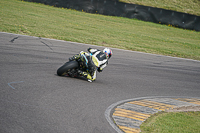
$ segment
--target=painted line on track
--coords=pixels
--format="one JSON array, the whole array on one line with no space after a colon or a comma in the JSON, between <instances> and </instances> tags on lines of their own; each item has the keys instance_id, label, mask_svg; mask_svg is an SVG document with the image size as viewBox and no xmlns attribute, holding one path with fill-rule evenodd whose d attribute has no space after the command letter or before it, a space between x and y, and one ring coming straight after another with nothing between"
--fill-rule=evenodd
<instances>
[{"instance_id":1,"label":"painted line on track","mask_svg":"<svg viewBox=\"0 0 200 133\"><path fill-rule=\"evenodd\" d=\"M141 98L130 99L126 100L120 101L109 106L105 112L105 116L110 125L119 133L139 133L140 131L140 125L153 114L162 111L167 111L167 110L181 107L185 106L200 106L200 99L199 97L195 98L191 97L143 97Z\"/></svg>"},{"instance_id":2,"label":"painted line on track","mask_svg":"<svg viewBox=\"0 0 200 133\"><path fill-rule=\"evenodd\" d=\"M13 89L16 89L12 86L10 85L12 84L21 83L25 81L19 81L15 82L11 82L7 84Z\"/></svg>"}]
</instances>

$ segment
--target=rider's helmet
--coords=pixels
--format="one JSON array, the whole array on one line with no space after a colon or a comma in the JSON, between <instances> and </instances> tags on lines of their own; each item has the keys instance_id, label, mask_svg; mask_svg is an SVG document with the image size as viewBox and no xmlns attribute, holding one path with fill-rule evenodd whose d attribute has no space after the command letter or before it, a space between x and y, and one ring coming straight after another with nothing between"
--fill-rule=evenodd
<instances>
[{"instance_id":1,"label":"rider's helmet","mask_svg":"<svg viewBox=\"0 0 200 133\"><path fill-rule=\"evenodd\" d=\"M112 53L111 49L107 48L106 48L102 51L107 55L108 59L110 59L112 55Z\"/></svg>"}]
</instances>

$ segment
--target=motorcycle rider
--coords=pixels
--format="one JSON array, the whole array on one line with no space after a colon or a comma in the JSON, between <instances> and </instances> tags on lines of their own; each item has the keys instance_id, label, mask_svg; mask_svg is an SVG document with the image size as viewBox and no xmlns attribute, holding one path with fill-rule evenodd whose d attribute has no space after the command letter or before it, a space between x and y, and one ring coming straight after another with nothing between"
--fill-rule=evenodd
<instances>
[{"instance_id":1,"label":"motorcycle rider","mask_svg":"<svg viewBox=\"0 0 200 133\"><path fill-rule=\"evenodd\" d=\"M74 55L73 57L69 58L70 62L72 60L76 60L80 59L84 62L84 66L86 71L83 71L79 70L78 73L88 79L89 82L95 81L96 77L96 71L101 72L102 72L105 67L106 67L108 63L108 59L110 59L112 55L112 51L108 48L104 48L103 51L96 49L88 48L88 51L89 53L81 51L80 54Z\"/></svg>"}]
</instances>

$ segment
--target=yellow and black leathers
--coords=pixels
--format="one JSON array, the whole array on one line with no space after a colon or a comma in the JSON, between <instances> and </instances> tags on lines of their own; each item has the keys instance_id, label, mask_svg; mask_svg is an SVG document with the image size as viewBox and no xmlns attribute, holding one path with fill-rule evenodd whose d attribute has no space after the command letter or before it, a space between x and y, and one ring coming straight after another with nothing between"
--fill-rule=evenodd
<instances>
[{"instance_id":1,"label":"yellow and black leathers","mask_svg":"<svg viewBox=\"0 0 200 133\"><path fill-rule=\"evenodd\" d=\"M90 54L86 52L81 51L80 54L75 55L72 57L68 59L71 60L75 60L82 59L80 60L84 63L82 65L84 66L82 66L84 69L84 71L79 70L78 72L79 74L84 76L86 78L92 81L94 81L96 78L96 71L97 67L94 62L96 60L92 58L95 58Z\"/></svg>"},{"instance_id":2,"label":"yellow and black leathers","mask_svg":"<svg viewBox=\"0 0 200 133\"><path fill-rule=\"evenodd\" d=\"M108 62L108 58L106 54L100 50L96 49L88 48L88 52L91 53L94 58L96 62L96 64L95 64L97 67L98 72L102 72L105 67L107 66Z\"/></svg>"},{"instance_id":3,"label":"yellow and black leathers","mask_svg":"<svg viewBox=\"0 0 200 133\"><path fill-rule=\"evenodd\" d=\"M96 71L101 72L102 72L105 67L106 67L108 63L108 59L107 55L103 52L97 49L88 48L88 51L89 53L81 51L80 54L75 55L72 57L68 59L71 60L76 60L81 59L84 64L85 69L86 67L85 71L80 71L80 69L78 73L82 75L88 79L92 81L94 81L96 78Z\"/></svg>"}]
</instances>

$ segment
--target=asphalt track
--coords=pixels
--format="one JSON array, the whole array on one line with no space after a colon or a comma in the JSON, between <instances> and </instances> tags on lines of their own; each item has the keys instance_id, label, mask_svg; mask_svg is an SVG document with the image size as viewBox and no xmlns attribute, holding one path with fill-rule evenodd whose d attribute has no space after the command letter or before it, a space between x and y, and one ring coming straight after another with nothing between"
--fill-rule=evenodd
<instances>
[{"instance_id":1,"label":"asphalt track","mask_svg":"<svg viewBox=\"0 0 200 133\"><path fill-rule=\"evenodd\" d=\"M110 60L108 65L103 72L97 74L97 80L93 84L81 79L65 77L60 77L56 75L56 70L67 61L69 57L83 50L84 52L89 47L103 49L103 47L56 40L33 37L4 33L0 33L0 82L1 86L0 93L0 133L88 133L111 133L118 132L110 125L105 116L105 112L109 106L123 100L142 97L161 96L166 97L170 96L179 97L200 97L200 62L198 61L163 56L136 52L127 51L116 49L112 49L114 54Z\"/></svg>"}]
</instances>

